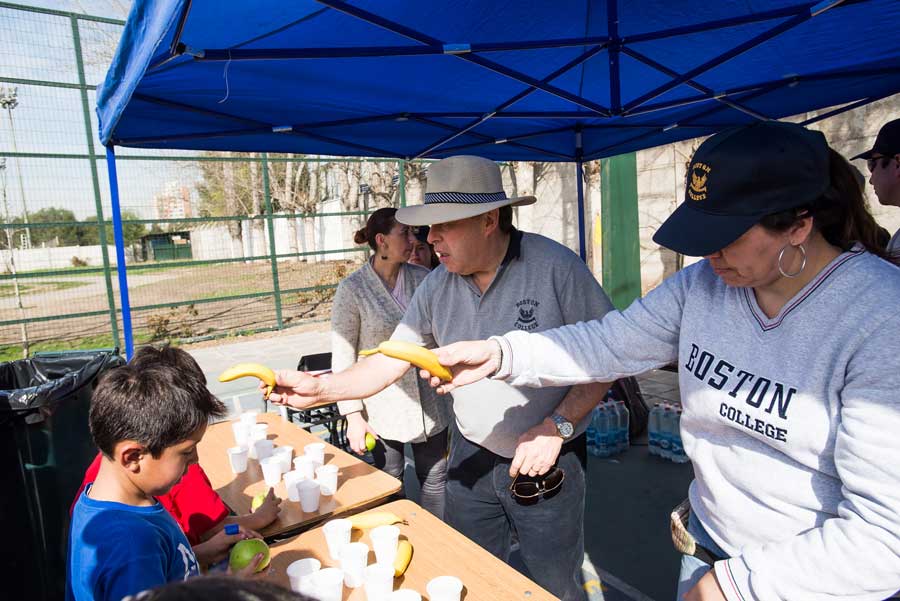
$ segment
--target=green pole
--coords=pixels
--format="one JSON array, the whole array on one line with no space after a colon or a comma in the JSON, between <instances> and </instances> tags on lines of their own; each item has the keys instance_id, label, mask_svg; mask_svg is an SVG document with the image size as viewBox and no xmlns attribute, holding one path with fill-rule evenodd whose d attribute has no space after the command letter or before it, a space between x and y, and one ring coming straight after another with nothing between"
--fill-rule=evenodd
<instances>
[{"instance_id":1,"label":"green pole","mask_svg":"<svg viewBox=\"0 0 900 601\"><path fill-rule=\"evenodd\" d=\"M641 295L641 287L636 159L634 152L601 160L601 221L602 243L602 285L617 309L623 309Z\"/></svg>"},{"instance_id":2,"label":"green pole","mask_svg":"<svg viewBox=\"0 0 900 601\"><path fill-rule=\"evenodd\" d=\"M276 323L278 329L283 329L283 325L280 287L275 244L275 235L273 219L273 211L271 201L267 153L262 153L262 158L264 193L264 200L268 233L270 257L276 315Z\"/></svg>"},{"instance_id":3,"label":"green pole","mask_svg":"<svg viewBox=\"0 0 900 601\"><path fill-rule=\"evenodd\" d=\"M73 14L70 19L72 29L73 41L79 79L84 122L97 218L97 226L99 230L99 238L103 263L112 337L116 347L121 347L117 321L117 313L113 291L111 275L111 268L109 259L106 234L95 153L89 103L88 99L80 39L80 34L77 19Z\"/></svg>"},{"instance_id":4,"label":"green pole","mask_svg":"<svg viewBox=\"0 0 900 601\"><path fill-rule=\"evenodd\" d=\"M405 195L406 179L405 173L406 165L406 160L402 158L399 162L399 177L400 199L400 206L405 208L406 204L406 193Z\"/></svg>"}]
</instances>

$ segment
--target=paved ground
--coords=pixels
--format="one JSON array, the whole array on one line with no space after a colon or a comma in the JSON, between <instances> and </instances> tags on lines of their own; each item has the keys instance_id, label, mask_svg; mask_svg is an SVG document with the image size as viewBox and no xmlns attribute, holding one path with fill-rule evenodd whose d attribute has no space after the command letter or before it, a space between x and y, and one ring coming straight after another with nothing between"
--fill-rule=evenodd
<instances>
[{"instance_id":1,"label":"paved ground","mask_svg":"<svg viewBox=\"0 0 900 601\"><path fill-rule=\"evenodd\" d=\"M692 472L690 464L676 464L648 455L645 437L623 454L605 459L590 456L587 477L585 536L586 557L584 568L590 601L668 601L674 598L679 561L669 539L668 514L686 495ZM287 331L262 339L249 339L189 350L206 373L211 390L230 406L232 411L264 407L255 382L245 379L227 383L216 382L217 374L234 363L246 361L263 362L274 369L294 368L302 355L328 351L330 347L328 331L293 333ZM648 404L664 400L679 401L676 373L654 370L639 379ZM418 487L411 469L407 466L406 478L407 490L415 501ZM512 563L522 567L515 555Z\"/></svg>"}]
</instances>

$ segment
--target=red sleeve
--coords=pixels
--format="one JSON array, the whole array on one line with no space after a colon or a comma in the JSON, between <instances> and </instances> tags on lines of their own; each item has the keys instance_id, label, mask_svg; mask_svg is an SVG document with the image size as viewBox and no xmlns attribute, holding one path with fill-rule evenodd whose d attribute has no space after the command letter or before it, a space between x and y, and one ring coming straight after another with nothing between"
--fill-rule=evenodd
<instances>
[{"instance_id":1,"label":"red sleeve","mask_svg":"<svg viewBox=\"0 0 900 601\"><path fill-rule=\"evenodd\" d=\"M79 498L82 493L87 486L95 481L99 471L102 458L102 453L98 453L86 471L82 482L70 506L70 517Z\"/></svg>"},{"instance_id":2,"label":"red sleeve","mask_svg":"<svg viewBox=\"0 0 900 601\"><path fill-rule=\"evenodd\" d=\"M193 464L188 469L184 477L165 495L159 496L159 501L173 516L184 531L191 544L195 545L201 541L200 537L229 515L229 510L220 497L213 488L207 476L199 464Z\"/></svg>"}]
</instances>

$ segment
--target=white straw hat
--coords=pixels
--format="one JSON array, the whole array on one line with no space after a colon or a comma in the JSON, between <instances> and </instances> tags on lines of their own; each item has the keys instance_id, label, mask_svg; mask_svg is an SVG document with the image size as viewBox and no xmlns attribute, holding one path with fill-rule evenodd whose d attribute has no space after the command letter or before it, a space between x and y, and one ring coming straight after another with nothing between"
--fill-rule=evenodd
<instances>
[{"instance_id":1,"label":"white straw hat","mask_svg":"<svg viewBox=\"0 0 900 601\"><path fill-rule=\"evenodd\" d=\"M398 209L395 217L398 222L409 225L418 226L437 224L473 217L504 206L519 206L533 204L537 199L533 196L527 196L508 198L502 187L502 179L499 166L491 160L475 156L455 156L443 159L432 164L428 167L426 190L423 205L410 206Z\"/></svg>"}]
</instances>

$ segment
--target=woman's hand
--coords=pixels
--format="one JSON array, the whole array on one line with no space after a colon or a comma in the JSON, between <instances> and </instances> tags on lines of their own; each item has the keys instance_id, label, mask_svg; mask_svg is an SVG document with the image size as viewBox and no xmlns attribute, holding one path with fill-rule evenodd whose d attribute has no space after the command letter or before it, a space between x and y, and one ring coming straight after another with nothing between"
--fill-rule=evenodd
<instances>
[{"instance_id":1,"label":"woman's hand","mask_svg":"<svg viewBox=\"0 0 900 601\"><path fill-rule=\"evenodd\" d=\"M368 433L377 438L377 434L369 425L363 416L361 412L353 412L346 416L348 424L347 433L348 440L351 448L356 454L361 455L365 454L367 450L366 445L366 434Z\"/></svg>"},{"instance_id":2,"label":"woman's hand","mask_svg":"<svg viewBox=\"0 0 900 601\"><path fill-rule=\"evenodd\" d=\"M439 362L450 369L454 379L450 382L445 382L425 370L420 370L420 376L424 379L429 380L430 385L440 394L445 394L458 387L478 381L495 373L500 366L501 354L499 342L490 340L484 341L466 341L454 343L447 346L434 349Z\"/></svg>"},{"instance_id":3,"label":"woman's hand","mask_svg":"<svg viewBox=\"0 0 900 601\"><path fill-rule=\"evenodd\" d=\"M228 557L231 547L239 541L250 538L261 538L256 532L239 526L239 533L231 535L226 534L224 530L221 530L207 540L192 547L199 564L208 566L216 563Z\"/></svg>"},{"instance_id":4,"label":"woman's hand","mask_svg":"<svg viewBox=\"0 0 900 601\"><path fill-rule=\"evenodd\" d=\"M276 374L276 384L268 399L272 403L280 405L288 405L295 408L302 409L325 403L324 392L324 380L311 376L305 372L290 370L278 370ZM266 387L265 383L260 382L260 389L264 391Z\"/></svg>"}]
</instances>

